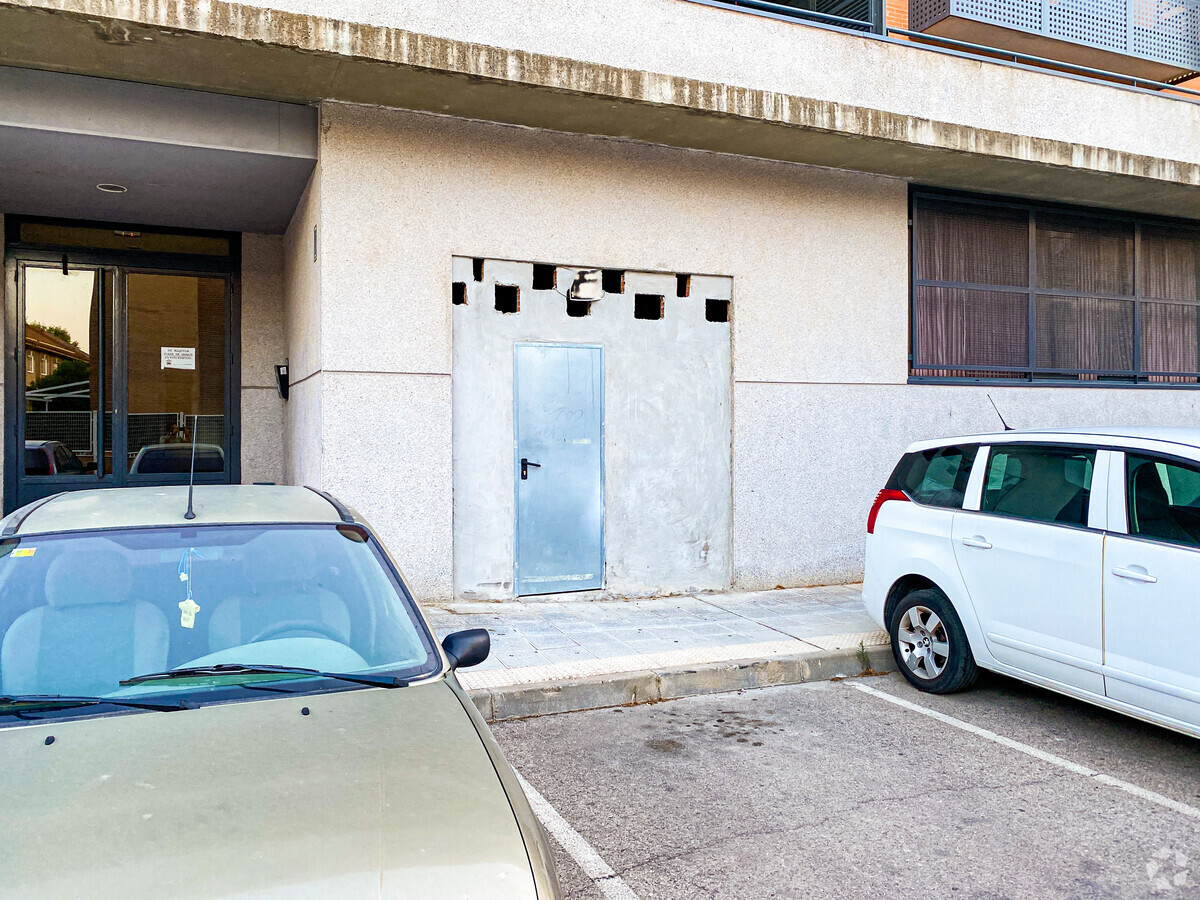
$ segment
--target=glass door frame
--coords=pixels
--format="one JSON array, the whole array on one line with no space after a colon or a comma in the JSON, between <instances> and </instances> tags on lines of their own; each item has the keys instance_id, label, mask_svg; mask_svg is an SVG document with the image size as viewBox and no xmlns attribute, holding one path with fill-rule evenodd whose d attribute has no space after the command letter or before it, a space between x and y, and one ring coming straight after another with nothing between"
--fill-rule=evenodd
<instances>
[{"instance_id":1,"label":"glass door frame","mask_svg":"<svg viewBox=\"0 0 1200 900\"><path fill-rule=\"evenodd\" d=\"M5 423L4 512L58 491L129 486L153 486L188 483L187 474L129 475L127 452L128 381L126 279L129 273L202 277L222 277L226 280L225 375L225 472L196 474L195 483L236 484L241 481L241 338L240 235L230 235L231 254L227 258L114 250L100 251L8 243L5 254L4 275L6 286L16 290L4 292L4 342L10 350L5 356ZM112 400L111 443L112 472L101 477L98 473L66 476L38 476L35 481L24 476L25 392L24 376L25 270L29 267L63 267L72 268L103 269L113 272L112 309L103 310L107 327L112 329L111 380L106 384L102 368L100 378L101 407ZM104 435L100 434L98 469L103 467ZM173 229L145 228L158 233ZM104 429L102 409L100 429Z\"/></svg>"}]
</instances>

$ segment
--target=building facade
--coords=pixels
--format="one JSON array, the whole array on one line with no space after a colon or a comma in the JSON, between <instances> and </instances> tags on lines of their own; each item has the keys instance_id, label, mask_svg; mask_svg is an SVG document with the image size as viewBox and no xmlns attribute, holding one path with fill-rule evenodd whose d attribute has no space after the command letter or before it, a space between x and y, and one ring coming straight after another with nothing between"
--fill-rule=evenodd
<instances>
[{"instance_id":1,"label":"building facade","mask_svg":"<svg viewBox=\"0 0 1200 900\"><path fill-rule=\"evenodd\" d=\"M131 472L134 457L175 427L224 448L226 467L199 480L309 484L332 492L375 522L422 598L495 598L573 591L635 595L855 581L861 575L865 513L905 445L916 439L994 429L996 405L1014 427L1192 422L1200 408L1200 106L1188 92L999 59L774 8L687 0L400 2L151 3L138 0L0 0L0 211L5 217L5 508L71 487L171 482L187 474ZM89 334L90 388L72 439L104 465L73 479L24 478L11 460L32 425L20 370L33 323Z\"/></svg>"}]
</instances>

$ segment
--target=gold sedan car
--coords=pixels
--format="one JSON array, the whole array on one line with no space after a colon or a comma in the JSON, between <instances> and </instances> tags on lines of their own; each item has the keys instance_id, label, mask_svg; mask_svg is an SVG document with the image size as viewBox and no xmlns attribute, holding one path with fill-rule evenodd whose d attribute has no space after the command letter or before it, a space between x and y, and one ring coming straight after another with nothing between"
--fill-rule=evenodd
<instances>
[{"instance_id":1,"label":"gold sedan car","mask_svg":"<svg viewBox=\"0 0 1200 900\"><path fill-rule=\"evenodd\" d=\"M450 634L439 648L397 568L366 524L330 496L299 487L197 486L190 520L187 486L75 492L29 505L0 521L0 813L6 898L477 898L549 900L560 896L545 835L486 725L455 679L454 668L482 663L490 648L485 630Z\"/></svg>"}]
</instances>

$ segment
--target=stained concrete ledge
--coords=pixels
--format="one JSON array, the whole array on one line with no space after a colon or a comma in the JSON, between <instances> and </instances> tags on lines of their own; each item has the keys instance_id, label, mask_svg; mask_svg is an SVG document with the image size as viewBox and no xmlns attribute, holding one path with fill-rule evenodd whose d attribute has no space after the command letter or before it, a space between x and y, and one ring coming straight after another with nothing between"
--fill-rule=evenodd
<instances>
[{"instance_id":1,"label":"stained concrete ledge","mask_svg":"<svg viewBox=\"0 0 1200 900\"><path fill-rule=\"evenodd\" d=\"M839 102L465 42L389 28L213 0L202 4L153 0L0 0L0 63L296 102L342 101L396 107L553 130L632 139L679 147L819 165L910 179L927 185L985 191L1168 215L1193 216L1200 201L1200 163L987 128ZM888 55L923 52L897 43L886 46ZM1163 99L1183 115L1196 115L1192 105Z\"/></svg>"},{"instance_id":2,"label":"stained concrete ledge","mask_svg":"<svg viewBox=\"0 0 1200 900\"><path fill-rule=\"evenodd\" d=\"M591 676L577 679L500 687L471 689L467 693L488 723L536 716L657 702L698 695L729 692L855 676L864 672L859 650L819 651L769 659L729 661L676 669L644 670ZM889 645L866 649L870 669L878 673L895 667Z\"/></svg>"}]
</instances>

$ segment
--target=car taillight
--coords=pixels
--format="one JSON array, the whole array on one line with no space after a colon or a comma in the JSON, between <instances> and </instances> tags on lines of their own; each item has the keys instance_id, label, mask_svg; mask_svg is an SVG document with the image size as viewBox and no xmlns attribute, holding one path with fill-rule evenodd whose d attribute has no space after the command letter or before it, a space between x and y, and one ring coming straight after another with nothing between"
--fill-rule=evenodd
<instances>
[{"instance_id":1,"label":"car taillight","mask_svg":"<svg viewBox=\"0 0 1200 900\"><path fill-rule=\"evenodd\" d=\"M908 496L901 490L883 489L877 495L869 513L867 521L867 533L873 535L878 514L884 503L891 500L904 501L909 501Z\"/></svg>"}]
</instances>

